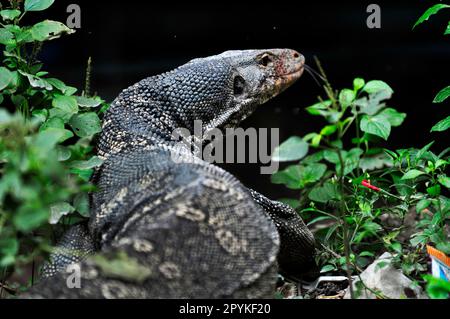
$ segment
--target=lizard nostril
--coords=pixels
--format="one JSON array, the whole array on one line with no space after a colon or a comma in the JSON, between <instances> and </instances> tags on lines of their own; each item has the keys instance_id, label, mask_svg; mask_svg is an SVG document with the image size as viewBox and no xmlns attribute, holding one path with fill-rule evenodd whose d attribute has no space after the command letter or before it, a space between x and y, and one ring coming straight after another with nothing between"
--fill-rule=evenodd
<instances>
[{"instance_id":1,"label":"lizard nostril","mask_svg":"<svg viewBox=\"0 0 450 319\"><path fill-rule=\"evenodd\" d=\"M296 51L293 55L293 57L297 59L298 58L300 57L299 53L297 52Z\"/></svg>"}]
</instances>

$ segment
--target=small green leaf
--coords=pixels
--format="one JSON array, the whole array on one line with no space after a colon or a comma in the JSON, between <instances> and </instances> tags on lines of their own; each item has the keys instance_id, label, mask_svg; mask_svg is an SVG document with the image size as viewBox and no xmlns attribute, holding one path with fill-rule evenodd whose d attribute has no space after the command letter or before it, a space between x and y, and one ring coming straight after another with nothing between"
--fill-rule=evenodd
<instances>
[{"instance_id":1,"label":"small green leaf","mask_svg":"<svg viewBox=\"0 0 450 319\"><path fill-rule=\"evenodd\" d=\"M336 185L329 182L327 182L322 186L313 188L311 192L308 194L308 198L313 201L322 203L326 203L331 200L339 199L340 198L340 194L339 193Z\"/></svg>"},{"instance_id":2,"label":"small green leaf","mask_svg":"<svg viewBox=\"0 0 450 319\"><path fill-rule=\"evenodd\" d=\"M447 86L439 92L436 96L433 101L433 103L440 103L447 99L450 95L450 86Z\"/></svg>"},{"instance_id":3,"label":"small green leaf","mask_svg":"<svg viewBox=\"0 0 450 319\"><path fill-rule=\"evenodd\" d=\"M99 98L93 98L81 96L75 96L75 97L77 100L78 105L81 107L91 108L99 106L102 102L103 101Z\"/></svg>"},{"instance_id":4,"label":"small green leaf","mask_svg":"<svg viewBox=\"0 0 450 319\"><path fill-rule=\"evenodd\" d=\"M272 156L272 160L278 162L291 161L298 160L304 157L308 152L308 144L300 137L296 136L292 136L287 140L277 147L275 149Z\"/></svg>"},{"instance_id":5,"label":"small green leaf","mask_svg":"<svg viewBox=\"0 0 450 319\"><path fill-rule=\"evenodd\" d=\"M402 180L414 179L421 175L425 174L425 173L416 169L411 169L403 175Z\"/></svg>"},{"instance_id":6,"label":"small green leaf","mask_svg":"<svg viewBox=\"0 0 450 319\"><path fill-rule=\"evenodd\" d=\"M360 89L364 87L365 83L364 79L360 78L355 78L353 82L353 86L355 91L359 91Z\"/></svg>"},{"instance_id":7,"label":"small green leaf","mask_svg":"<svg viewBox=\"0 0 450 319\"><path fill-rule=\"evenodd\" d=\"M25 0L24 6L24 10L27 11L41 11L45 10L51 6L54 2L54 0Z\"/></svg>"},{"instance_id":8,"label":"small green leaf","mask_svg":"<svg viewBox=\"0 0 450 319\"><path fill-rule=\"evenodd\" d=\"M327 114L328 108L332 104L331 100L325 100L327 101L320 102L306 108L307 112L311 114L312 115L321 115L323 116Z\"/></svg>"},{"instance_id":9,"label":"small green leaf","mask_svg":"<svg viewBox=\"0 0 450 319\"><path fill-rule=\"evenodd\" d=\"M18 211L14 214L13 218L13 222L16 227L21 231L26 232L30 231L40 226L47 221L50 213L47 209L38 208L26 205L20 207Z\"/></svg>"},{"instance_id":10,"label":"small green leaf","mask_svg":"<svg viewBox=\"0 0 450 319\"><path fill-rule=\"evenodd\" d=\"M31 34L34 40L42 42L42 41L51 40L58 38L63 34L71 34L75 32L75 31L69 28L62 23L57 21L45 20L45 21L38 23L31 28Z\"/></svg>"},{"instance_id":11,"label":"small green leaf","mask_svg":"<svg viewBox=\"0 0 450 319\"><path fill-rule=\"evenodd\" d=\"M93 112L86 112L88 113L75 114L71 119L69 123L72 128L78 137L89 137L97 133L101 132L101 127L100 120L97 114Z\"/></svg>"},{"instance_id":12,"label":"small green leaf","mask_svg":"<svg viewBox=\"0 0 450 319\"><path fill-rule=\"evenodd\" d=\"M51 206L50 210L51 210L50 218L49 219L49 223L54 225L58 223L62 217L67 215L71 213L75 210L71 205L65 202L61 202L63 203L58 203Z\"/></svg>"},{"instance_id":13,"label":"small green leaf","mask_svg":"<svg viewBox=\"0 0 450 319\"><path fill-rule=\"evenodd\" d=\"M393 92L392 88L386 83L382 81L378 80L371 80L373 81L369 81L363 88L363 91L369 93L369 94L376 93L382 91L386 91L392 94Z\"/></svg>"},{"instance_id":14,"label":"small green leaf","mask_svg":"<svg viewBox=\"0 0 450 319\"><path fill-rule=\"evenodd\" d=\"M392 127L396 127L401 125L406 117L406 113L401 113L396 110L392 108L387 108L385 109L378 114L384 116L385 116L387 120L388 120Z\"/></svg>"},{"instance_id":15,"label":"small green leaf","mask_svg":"<svg viewBox=\"0 0 450 319\"><path fill-rule=\"evenodd\" d=\"M331 265L326 265L322 267L320 271L320 273L324 273L332 271L337 270L335 266Z\"/></svg>"},{"instance_id":16,"label":"small green leaf","mask_svg":"<svg viewBox=\"0 0 450 319\"><path fill-rule=\"evenodd\" d=\"M360 125L360 129L364 132L374 135L378 136L386 140L387 140L390 134L391 130L391 126L390 122L386 118L386 117L381 115L371 116L364 115L361 120Z\"/></svg>"},{"instance_id":17,"label":"small green leaf","mask_svg":"<svg viewBox=\"0 0 450 319\"><path fill-rule=\"evenodd\" d=\"M337 128L337 126L335 125L327 125L321 130L320 134L324 136L328 136L331 135L336 132Z\"/></svg>"},{"instance_id":18,"label":"small green leaf","mask_svg":"<svg viewBox=\"0 0 450 319\"><path fill-rule=\"evenodd\" d=\"M441 186L438 184L435 185L427 188L427 193L431 196L436 197L440 195L441 191Z\"/></svg>"},{"instance_id":19,"label":"small green leaf","mask_svg":"<svg viewBox=\"0 0 450 319\"><path fill-rule=\"evenodd\" d=\"M441 132L447 130L450 126L450 116L448 116L448 117L442 120L432 127L431 132Z\"/></svg>"},{"instance_id":20,"label":"small green leaf","mask_svg":"<svg viewBox=\"0 0 450 319\"><path fill-rule=\"evenodd\" d=\"M445 31L444 30L444 35L446 35L450 34L450 21L449 21Z\"/></svg>"},{"instance_id":21,"label":"small green leaf","mask_svg":"<svg viewBox=\"0 0 450 319\"><path fill-rule=\"evenodd\" d=\"M48 90L52 90L52 87L47 81L32 74L27 73L20 70L18 72L27 78L31 86L37 88L42 88Z\"/></svg>"},{"instance_id":22,"label":"small green leaf","mask_svg":"<svg viewBox=\"0 0 450 319\"><path fill-rule=\"evenodd\" d=\"M14 10L1 10L0 13L1 16L4 21L11 21L17 18L17 17L22 13L18 10L12 9Z\"/></svg>"},{"instance_id":23,"label":"small green leaf","mask_svg":"<svg viewBox=\"0 0 450 319\"><path fill-rule=\"evenodd\" d=\"M416 205L416 212L419 213L423 211L425 209L431 204L431 200L427 199L421 199Z\"/></svg>"},{"instance_id":24,"label":"small green leaf","mask_svg":"<svg viewBox=\"0 0 450 319\"><path fill-rule=\"evenodd\" d=\"M7 87L8 87L12 80L13 76L11 72L6 68L4 67L0 67L0 90L2 90Z\"/></svg>"},{"instance_id":25,"label":"small green leaf","mask_svg":"<svg viewBox=\"0 0 450 319\"><path fill-rule=\"evenodd\" d=\"M71 167L77 169L81 170L85 170L93 168L101 165L103 162L104 161L99 158L100 157L94 156L93 157L86 161L75 161L71 163Z\"/></svg>"},{"instance_id":26,"label":"small green leaf","mask_svg":"<svg viewBox=\"0 0 450 319\"><path fill-rule=\"evenodd\" d=\"M429 19L429 17L435 14L442 9L449 8L450 6L445 4L435 4L424 12L419 18L416 22L413 27L413 29L418 25Z\"/></svg>"},{"instance_id":27,"label":"small green leaf","mask_svg":"<svg viewBox=\"0 0 450 319\"><path fill-rule=\"evenodd\" d=\"M348 89L344 89L340 92L339 97L339 102L344 109L350 105L355 99L356 98L356 94L355 91Z\"/></svg>"},{"instance_id":28,"label":"small green leaf","mask_svg":"<svg viewBox=\"0 0 450 319\"><path fill-rule=\"evenodd\" d=\"M439 183L447 188L450 188L450 178L448 176L444 175L439 175L438 177L438 181Z\"/></svg>"}]
</instances>

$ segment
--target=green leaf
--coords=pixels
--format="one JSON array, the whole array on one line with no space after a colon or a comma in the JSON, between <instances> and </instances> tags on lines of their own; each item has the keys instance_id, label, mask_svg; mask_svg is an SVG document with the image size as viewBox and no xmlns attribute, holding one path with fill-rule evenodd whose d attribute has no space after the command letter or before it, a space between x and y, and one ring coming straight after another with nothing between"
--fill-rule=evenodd
<instances>
[{"instance_id":1,"label":"green leaf","mask_svg":"<svg viewBox=\"0 0 450 319\"><path fill-rule=\"evenodd\" d=\"M76 134L80 137L89 137L97 133L101 132L101 127L100 120L97 114L93 112L86 112L88 113L77 114L72 117L69 123L72 128Z\"/></svg>"},{"instance_id":2,"label":"green leaf","mask_svg":"<svg viewBox=\"0 0 450 319\"><path fill-rule=\"evenodd\" d=\"M421 175L425 174L425 173L416 169L411 169L403 175L402 180L414 179Z\"/></svg>"},{"instance_id":3,"label":"green leaf","mask_svg":"<svg viewBox=\"0 0 450 319\"><path fill-rule=\"evenodd\" d=\"M323 186L319 187L315 187L308 195L308 198L313 201L322 203L326 203L331 200L339 199L340 195L337 188L337 185L333 184L329 182L326 182Z\"/></svg>"},{"instance_id":4,"label":"green leaf","mask_svg":"<svg viewBox=\"0 0 450 319\"><path fill-rule=\"evenodd\" d=\"M328 265L323 266L320 271L320 273L324 273L332 271L337 270L335 266L331 265L328 264Z\"/></svg>"},{"instance_id":5,"label":"green leaf","mask_svg":"<svg viewBox=\"0 0 450 319\"><path fill-rule=\"evenodd\" d=\"M337 126L335 125L327 125L321 130L320 134L324 136L328 136L331 135L336 132L337 128Z\"/></svg>"},{"instance_id":6,"label":"green leaf","mask_svg":"<svg viewBox=\"0 0 450 319\"><path fill-rule=\"evenodd\" d=\"M75 210L71 205L65 202L61 202L63 203L58 203L51 206L50 210L51 210L50 218L49 219L49 223L54 225L58 223L62 217L67 215L71 213Z\"/></svg>"},{"instance_id":7,"label":"green leaf","mask_svg":"<svg viewBox=\"0 0 450 319\"><path fill-rule=\"evenodd\" d=\"M433 101L433 103L440 103L447 99L450 95L450 86L447 86L439 92L436 96Z\"/></svg>"},{"instance_id":8,"label":"green leaf","mask_svg":"<svg viewBox=\"0 0 450 319\"><path fill-rule=\"evenodd\" d=\"M393 165L393 162L389 156L383 153L372 156L368 156L361 158L359 162L359 166L364 172L382 168L386 166L390 167L391 166Z\"/></svg>"},{"instance_id":9,"label":"green leaf","mask_svg":"<svg viewBox=\"0 0 450 319\"><path fill-rule=\"evenodd\" d=\"M79 193L81 194L77 194L74 199L73 205L77 212L84 217L89 217L89 198L88 194L84 193Z\"/></svg>"},{"instance_id":10,"label":"green leaf","mask_svg":"<svg viewBox=\"0 0 450 319\"><path fill-rule=\"evenodd\" d=\"M356 96L356 95L355 91L348 89L344 89L340 92L339 97L339 102L344 109L350 105L355 100Z\"/></svg>"},{"instance_id":11,"label":"green leaf","mask_svg":"<svg viewBox=\"0 0 450 319\"><path fill-rule=\"evenodd\" d=\"M427 282L427 285L426 290L431 299L448 299L450 292L450 282L440 278L436 278L431 275L425 275L424 278Z\"/></svg>"},{"instance_id":12,"label":"green leaf","mask_svg":"<svg viewBox=\"0 0 450 319\"><path fill-rule=\"evenodd\" d=\"M47 221L50 212L45 209L33 207L26 205L20 207L17 213L14 214L13 219L14 224L20 231L27 232L37 228Z\"/></svg>"},{"instance_id":13,"label":"green leaf","mask_svg":"<svg viewBox=\"0 0 450 319\"><path fill-rule=\"evenodd\" d=\"M15 35L11 32L3 28L0 28L0 44L2 44L6 46L11 46L15 45L14 36Z\"/></svg>"},{"instance_id":14,"label":"green leaf","mask_svg":"<svg viewBox=\"0 0 450 319\"><path fill-rule=\"evenodd\" d=\"M2 90L7 87L8 87L12 80L13 76L11 72L6 68L4 67L0 67L0 90Z\"/></svg>"},{"instance_id":15,"label":"green leaf","mask_svg":"<svg viewBox=\"0 0 450 319\"><path fill-rule=\"evenodd\" d=\"M381 137L385 140L387 140L390 134L391 128L391 124L386 118L386 117L381 115L371 116L364 115L361 120L360 125L360 129L364 132Z\"/></svg>"},{"instance_id":16,"label":"green leaf","mask_svg":"<svg viewBox=\"0 0 450 319\"><path fill-rule=\"evenodd\" d=\"M431 200L427 199L421 199L416 205L416 212L419 213L423 211L425 209L431 204Z\"/></svg>"},{"instance_id":17,"label":"green leaf","mask_svg":"<svg viewBox=\"0 0 450 319\"><path fill-rule=\"evenodd\" d=\"M448 116L448 117L442 120L432 127L431 132L441 132L447 130L450 126L450 116Z\"/></svg>"},{"instance_id":18,"label":"green leaf","mask_svg":"<svg viewBox=\"0 0 450 319\"><path fill-rule=\"evenodd\" d=\"M18 72L27 78L31 86L37 88L42 88L48 90L52 90L52 86L45 80L34 75L19 70Z\"/></svg>"},{"instance_id":19,"label":"green leaf","mask_svg":"<svg viewBox=\"0 0 450 319\"><path fill-rule=\"evenodd\" d=\"M275 149L272 156L272 160L278 162L291 161L298 160L304 157L308 152L309 145L300 137L296 136L292 136L287 140L277 147Z\"/></svg>"},{"instance_id":20,"label":"green leaf","mask_svg":"<svg viewBox=\"0 0 450 319\"><path fill-rule=\"evenodd\" d=\"M34 40L42 42L42 41L51 40L58 38L63 34L71 34L75 32L75 31L69 28L62 23L57 21L45 20L45 21L38 23L33 26L31 30L31 34Z\"/></svg>"},{"instance_id":21,"label":"green leaf","mask_svg":"<svg viewBox=\"0 0 450 319\"><path fill-rule=\"evenodd\" d=\"M24 6L24 10L27 11L42 11L50 7L54 2L54 0L25 0Z\"/></svg>"},{"instance_id":22,"label":"green leaf","mask_svg":"<svg viewBox=\"0 0 450 319\"><path fill-rule=\"evenodd\" d=\"M91 108L99 106L102 102L102 100L96 97L97 98L93 98L81 96L75 96L75 97L77 100L78 105L81 107Z\"/></svg>"},{"instance_id":23,"label":"green leaf","mask_svg":"<svg viewBox=\"0 0 450 319\"><path fill-rule=\"evenodd\" d=\"M396 127L401 125L406 117L406 113L401 113L396 110L392 108L387 108L385 109L379 113L379 115L384 116L389 122L392 127Z\"/></svg>"},{"instance_id":24,"label":"green leaf","mask_svg":"<svg viewBox=\"0 0 450 319\"><path fill-rule=\"evenodd\" d=\"M355 91L359 91L360 89L364 87L365 83L364 79L360 78L355 78L353 82L353 86Z\"/></svg>"},{"instance_id":25,"label":"green leaf","mask_svg":"<svg viewBox=\"0 0 450 319\"><path fill-rule=\"evenodd\" d=\"M52 106L60 111L61 111L62 118L65 119L70 118L70 117L78 112L78 106L77 102L75 98L71 96L60 95L56 95L52 101Z\"/></svg>"},{"instance_id":26,"label":"green leaf","mask_svg":"<svg viewBox=\"0 0 450 319\"><path fill-rule=\"evenodd\" d=\"M444 30L444 35L446 35L450 34L450 21L449 21L445 31Z\"/></svg>"},{"instance_id":27,"label":"green leaf","mask_svg":"<svg viewBox=\"0 0 450 319\"><path fill-rule=\"evenodd\" d=\"M392 94L393 92L392 88L386 83L382 81L378 80L371 80L373 81L369 81L363 88L363 91L369 93L369 94L376 93L382 91L386 91Z\"/></svg>"},{"instance_id":28,"label":"green leaf","mask_svg":"<svg viewBox=\"0 0 450 319\"><path fill-rule=\"evenodd\" d=\"M4 21L11 21L18 17L21 13L19 10L1 10L0 13L1 16Z\"/></svg>"},{"instance_id":29,"label":"green leaf","mask_svg":"<svg viewBox=\"0 0 450 319\"><path fill-rule=\"evenodd\" d=\"M328 107L332 104L331 100L325 100L327 101L320 102L306 108L306 111L312 115L319 115L323 116L327 114L328 114Z\"/></svg>"},{"instance_id":30,"label":"green leaf","mask_svg":"<svg viewBox=\"0 0 450 319\"><path fill-rule=\"evenodd\" d=\"M93 168L101 165L103 162L104 161L99 158L100 157L94 156L93 157L86 161L75 161L70 164L71 168L73 168L81 170L85 170Z\"/></svg>"},{"instance_id":31,"label":"green leaf","mask_svg":"<svg viewBox=\"0 0 450 319\"><path fill-rule=\"evenodd\" d=\"M439 175L438 177L438 181L439 183L447 188L450 188L450 178L448 176L444 175Z\"/></svg>"},{"instance_id":32,"label":"green leaf","mask_svg":"<svg viewBox=\"0 0 450 319\"><path fill-rule=\"evenodd\" d=\"M436 185L428 187L427 190L427 192L430 196L435 197L439 196L441 192L441 186L438 184L436 184Z\"/></svg>"},{"instance_id":33,"label":"green leaf","mask_svg":"<svg viewBox=\"0 0 450 319\"><path fill-rule=\"evenodd\" d=\"M449 8L450 6L445 4L435 4L424 12L419 18L416 22L413 27L413 29L418 25L429 19L429 17L435 14L442 9Z\"/></svg>"}]
</instances>

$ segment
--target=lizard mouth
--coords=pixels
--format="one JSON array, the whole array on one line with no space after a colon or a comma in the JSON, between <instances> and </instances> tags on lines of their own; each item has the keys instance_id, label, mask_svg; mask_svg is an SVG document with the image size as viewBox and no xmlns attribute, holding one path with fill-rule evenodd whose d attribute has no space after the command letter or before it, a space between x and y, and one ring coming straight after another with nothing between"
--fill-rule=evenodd
<instances>
[{"instance_id":1,"label":"lizard mouth","mask_svg":"<svg viewBox=\"0 0 450 319\"><path fill-rule=\"evenodd\" d=\"M304 66L303 64L299 66L293 71L285 74L284 74L278 77L275 81L274 85L276 93L277 94L281 93L289 87L294 83L300 78L304 71Z\"/></svg>"}]
</instances>

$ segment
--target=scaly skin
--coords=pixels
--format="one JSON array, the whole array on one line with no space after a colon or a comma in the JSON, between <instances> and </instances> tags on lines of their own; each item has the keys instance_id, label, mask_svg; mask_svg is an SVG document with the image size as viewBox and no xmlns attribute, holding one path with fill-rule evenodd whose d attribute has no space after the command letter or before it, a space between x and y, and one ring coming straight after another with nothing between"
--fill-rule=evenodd
<instances>
[{"instance_id":1,"label":"scaly skin","mask_svg":"<svg viewBox=\"0 0 450 319\"><path fill-rule=\"evenodd\" d=\"M228 51L216 56L196 59L170 72L145 79L123 91L113 103L105 116L102 132L98 146L98 155L105 160L93 179L100 190L92 195L91 216L88 227L78 226L63 243L44 272L47 278L43 280L25 296L32 298L237 298L272 297L278 268L277 258L282 269L288 272L298 272L313 259L314 238L298 215L286 205L272 201L254 191L248 189L227 172L198 158L170 138L175 128L183 127L192 131L194 120L203 120L204 135L213 128L235 127L260 105L277 95L295 82L303 73L304 57L295 51L287 49ZM60 270L76 261L81 266L81 289L69 289L65 282L71 274ZM86 259L83 253L69 259L60 249L97 248L97 252ZM93 245L81 245L71 239L78 232L83 243L92 241ZM178 160L173 162L174 153Z\"/></svg>"}]
</instances>

